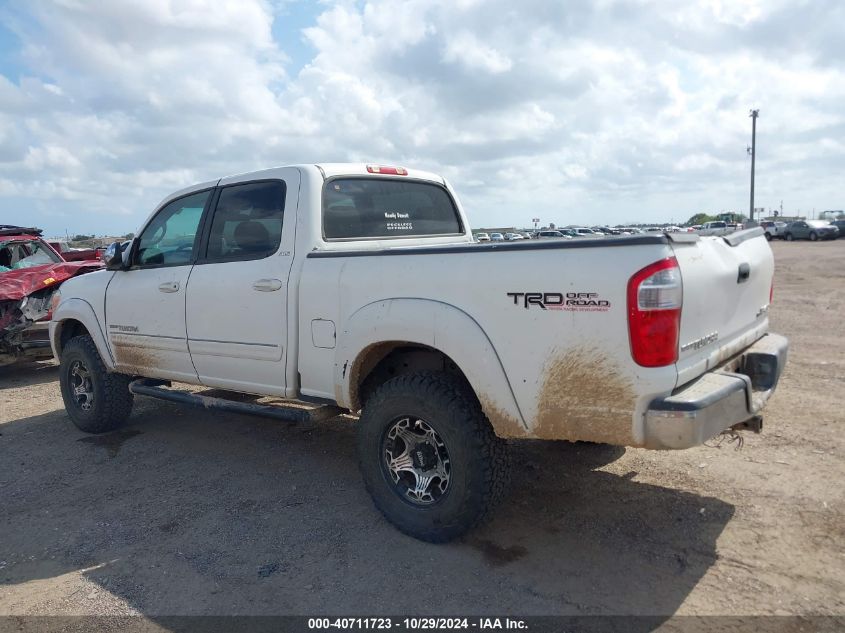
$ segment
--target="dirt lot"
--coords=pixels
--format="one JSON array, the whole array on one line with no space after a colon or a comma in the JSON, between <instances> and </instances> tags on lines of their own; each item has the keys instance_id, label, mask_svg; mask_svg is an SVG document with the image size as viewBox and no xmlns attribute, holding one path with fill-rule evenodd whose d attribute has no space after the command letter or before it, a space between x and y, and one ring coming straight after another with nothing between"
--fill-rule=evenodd
<instances>
[{"instance_id":1,"label":"dirt lot","mask_svg":"<svg viewBox=\"0 0 845 633\"><path fill-rule=\"evenodd\" d=\"M771 329L789 336L792 345L787 370L766 411L764 434L748 436L741 452L730 445L662 453L563 443L525 442L513 444L517 469L509 500L492 522L460 542L436 547L404 537L381 519L362 487L353 455L353 427L345 420L305 428L237 415L201 412L139 397L130 425L107 436L87 436L74 428L64 414L53 364L41 363L0 370L0 614L401 614L845 614L845 439L842 406L845 383L845 240L826 243L773 243L778 266Z\"/></svg>"}]
</instances>

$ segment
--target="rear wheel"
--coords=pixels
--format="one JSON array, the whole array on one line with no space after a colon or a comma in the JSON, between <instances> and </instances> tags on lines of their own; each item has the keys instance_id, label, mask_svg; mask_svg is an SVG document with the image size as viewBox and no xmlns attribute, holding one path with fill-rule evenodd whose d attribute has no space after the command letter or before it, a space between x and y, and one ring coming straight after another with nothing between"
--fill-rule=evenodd
<instances>
[{"instance_id":1,"label":"rear wheel","mask_svg":"<svg viewBox=\"0 0 845 633\"><path fill-rule=\"evenodd\" d=\"M476 399L456 378L441 372L422 372L395 377L378 387L368 399L358 424L357 446L360 469L367 489L377 507L389 522L408 535L430 542L445 542L462 535L487 517L502 495L508 479L509 463L506 444L494 434Z\"/></svg>"},{"instance_id":2,"label":"rear wheel","mask_svg":"<svg viewBox=\"0 0 845 633\"><path fill-rule=\"evenodd\" d=\"M771 241L772 240L772 236L769 232L765 232L765 237L767 241Z\"/></svg>"},{"instance_id":3,"label":"rear wheel","mask_svg":"<svg viewBox=\"0 0 845 633\"><path fill-rule=\"evenodd\" d=\"M786 241L793 241L794 239L793 235L791 233L787 233L785 236Z\"/></svg>"},{"instance_id":4,"label":"rear wheel","mask_svg":"<svg viewBox=\"0 0 845 633\"><path fill-rule=\"evenodd\" d=\"M818 237L817 233L815 232L810 232L809 237L810 240L813 241L817 241Z\"/></svg>"},{"instance_id":5,"label":"rear wheel","mask_svg":"<svg viewBox=\"0 0 845 633\"><path fill-rule=\"evenodd\" d=\"M76 336L66 343L61 355L60 372L60 388L67 413L73 422L80 430L90 433L103 433L114 429L121 425L130 415L133 403L133 395L128 388L130 377L120 374L108 372L90 336Z\"/></svg>"}]
</instances>

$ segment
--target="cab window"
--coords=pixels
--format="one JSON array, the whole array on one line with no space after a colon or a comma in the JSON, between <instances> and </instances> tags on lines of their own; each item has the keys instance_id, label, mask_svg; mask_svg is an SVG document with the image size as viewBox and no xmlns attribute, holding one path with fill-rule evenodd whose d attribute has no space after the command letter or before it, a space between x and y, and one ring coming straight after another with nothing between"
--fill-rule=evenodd
<instances>
[{"instance_id":1,"label":"cab window","mask_svg":"<svg viewBox=\"0 0 845 633\"><path fill-rule=\"evenodd\" d=\"M455 204L446 189L433 183L377 178L339 178L330 181L325 185L323 199L323 231L326 239L356 239L369 238L384 239L421 236L452 235L459 234L463 231Z\"/></svg>"},{"instance_id":2,"label":"cab window","mask_svg":"<svg viewBox=\"0 0 845 633\"><path fill-rule=\"evenodd\" d=\"M198 229L205 205L212 190L206 190L172 201L160 210L140 235L136 263L142 267L187 265L192 261Z\"/></svg>"},{"instance_id":3,"label":"cab window","mask_svg":"<svg viewBox=\"0 0 845 633\"><path fill-rule=\"evenodd\" d=\"M265 258L277 251L281 242L286 187L284 182L276 180L248 183L228 186L221 189L212 219L205 262L252 260Z\"/></svg>"}]
</instances>

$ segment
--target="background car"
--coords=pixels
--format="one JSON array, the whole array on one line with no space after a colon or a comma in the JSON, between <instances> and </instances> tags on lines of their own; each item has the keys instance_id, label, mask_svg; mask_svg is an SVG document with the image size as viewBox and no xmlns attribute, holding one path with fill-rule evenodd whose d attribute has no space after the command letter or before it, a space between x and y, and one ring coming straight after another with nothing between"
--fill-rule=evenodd
<instances>
[{"instance_id":1,"label":"background car","mask_svg":"<svg viewBox=\"0 0 845 633\"><path fill-rule=\"evenodd\" d=\"M481 232L483 233L477 233L475 236L476 241L479 242L486 242L490 241L490 236L486 233Z\"/></svg>"},{"instance_id":2,"label":"background car","mask_svg":"<svg viewBox=\"0 0 845 633\"><path fill-rule=\"evenodd\" d=\"M67 242L55 241L47 242L61 257L65 261L80 261L99 260L106 248L101 247L91 248L71 248Z\"/></svg>"},{"instance_id":3,"label":"background car","mask_svg":"<svg viewBox=\"0 0 845 633\"><path fill-rule=\"evenodd\" d=\"M536 235L536 239L572 239L572 236L564 234L564 233L558 230L545 230L543 231L539 231Z\"/></svg>"},{"instance_id":4,"label":"background car","mask_svg":"<svg viewBox=\"0 0 845 633\"><path fill-rule=\"evenodd\" d=\"M593 230L589 228L583 227L573 227L569 230L574 237L586 237L590 238L601 237L605 235L602 233L598 233Z\"/></svg>"},{"instance_id":5,"label":"background car","mask_svg":"<svg viewBox=\"0 0 845 633\"><path fill-rule=\"evenodd\" d=\"M512 232L507 232L509 233L505 233L504 238L507 241L512 241L521 240L525 238L521 235L522 234Z\"/></svg>"},{"instance_id":6,"label":"background car","mask_svg":"<svg viewBox=\"0 0 845 633\"><path fill-rule=\"evenodd\" d=\"M41 230L33 227L20 227L12 225L0 225L0 366L27 359L47 358L52 356L47 330L50 317L51 301L53 294L66 279L102 268L102 262L90 260L78 262L68 262L63 260L58 252L41 238Z\"/></svg>"},{"instance_id":7,"label":"background car","mask_svg":"<svg viewBox=\"0 0 845 633\"><path fill-rule=\"evenodd\" d=\"M490 241L504 241L504 237L502 233L496 232L494 232L490 234Z\"/></svg>"},{"instance_id":8,"label":"background car","mask_svg":"<svg viewBox=\"0 0 845 633\"><path fill-rule=\"evenodd\" d=\"M775 238L784 239L786 229L788 225L786 222L776 221L764 221L759 224L765 230L766 239L770 241Z\"/></svg>"},{"instance_id":9,"label":"background car","mask_svg":"<svg viewBox=\"0 0 845 633\"><path fill-rule=\"evenodd\" d=\"M785 240L790 241L797 239L807 239L814 241L821 239L836 239L839 234L839 230L828 222L821 220L801 220L790 223L785 230Z\"/></svg>"},{"instance_id":10,"label":"background car","mask_svg":"<svg viewBox=\"0 0 845 633\"><path fill-rule=\"evenodd\" d=\"M840 238L845 237L845 219L839 219L831 222L831 225L836 226L839 231L838 237Z\"/></svg>"}]
</instances>

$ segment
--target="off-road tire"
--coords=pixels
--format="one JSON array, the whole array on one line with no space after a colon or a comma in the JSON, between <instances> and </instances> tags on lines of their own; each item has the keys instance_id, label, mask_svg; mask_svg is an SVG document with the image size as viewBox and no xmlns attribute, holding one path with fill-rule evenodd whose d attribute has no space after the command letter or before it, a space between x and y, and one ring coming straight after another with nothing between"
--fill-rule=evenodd
<instances>
[{"instance_id":1,"label":"off-road tire","mask_svg":"<svg viewBox=\"0 0 845 633\"><path fill-rule=\"evenodd\" d=\"M425 371L396 377L378 387L365 404L357 428L357 450L360 470L366 487L376 506L388 521L404 533L420 540L437 543L450 541L462 535L486 519L501 500L509 481L510 462L507 444L495 435L476 398L460 379L444 372ZM423 420L437 432L447 447L451 464L451 476L447 492L432 505L422 506L407 501L398 493L383 464L382 441L394 421L408 416Z\"/></svg>"},{"instance_id":2,"label":"off-road tire","mask_svg":"<svg viewBox=\"0 0 845 633\"><path fill-rule=\"evenodd\" d=\"M128 419L133 405L133 395L128 388L131 377L122 374L112 373L107 370L92 339L87 335L75 337L68 341L62 350L60 366L60 389L67 413L77 428L88 433L103 433L116 429ZM89 373L93 396L93 402L89 410L84 410L77 402L71 382L71 372L75 361L81 361Z\"/></svg>"}]
</instances>

